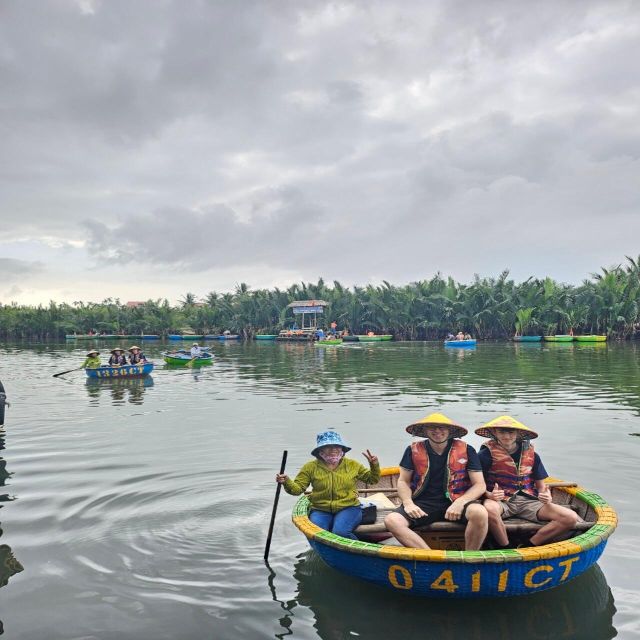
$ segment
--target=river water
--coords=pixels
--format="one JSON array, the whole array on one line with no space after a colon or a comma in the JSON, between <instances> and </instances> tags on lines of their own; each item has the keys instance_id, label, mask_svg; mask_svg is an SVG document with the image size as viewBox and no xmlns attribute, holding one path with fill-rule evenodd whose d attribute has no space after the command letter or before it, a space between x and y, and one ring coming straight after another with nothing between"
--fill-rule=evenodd
<instances>
[{"instance_id":1,"label":"river water","mask_svg":"<svg viewBox=\"0 0 640 640\"><path fill-rule=\"evenodd\" d=\"M449 349L435 343L370 343L318 348L311 345L252 342L214 344L215 364L197 369L170 369L161 364L162 344L145 345L145 352L159 364L149 379L88 382L81 370L56 379L51 374L80 365L86 349L84 344L0 345L0 376L11 404L0 440L0 620L6 637L29 640L138 638L169 639L295 638L440 639L640 638L640 470L640 349L634 344L480 344L474 349ZM432 411L442 411L471 430L495 416L508 412L540 433L536 445L551 475L576 482L603 496L618 512L620 523L596 568L556 590L514 599L446 602L415 598L362 583L324 566L289 519L295 499L282 492L268 570L262 558L275 487L273 480L284 449L289 451L288 471L292 474L309 458L317 432L333 426L354 447L349 455L364 462L360 452L370 448L385 466L397 465L409 438L403 427ZM473 434L468 439L476 448L482 441Z\"/></svg>"}]
</instances>

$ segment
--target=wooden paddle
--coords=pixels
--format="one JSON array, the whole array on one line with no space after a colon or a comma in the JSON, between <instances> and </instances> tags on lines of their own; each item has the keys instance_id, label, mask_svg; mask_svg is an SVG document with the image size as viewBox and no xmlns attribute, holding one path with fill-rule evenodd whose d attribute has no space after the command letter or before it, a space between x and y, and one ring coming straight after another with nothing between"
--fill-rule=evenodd
<instances>
[{"instance_id":1,"label":"wooden paddle","mask_svg":"<svg viewBox=\"0 0 640 640\"><path fill-rule=\"evenodd\" d=\"M264 554L264 558L265 562L268 562L268 558L271 542L275 519L280 492L282 487L282 483L277 483L277 485L273 507ZM280 474L284 473L288 452L284 449L280 469Z\"/></svg>"},{"instance_id":2,"label":"wooden paddle","mask_svg":"<svg viewBox=\"0 0 640 640\"><path fill-rule=\"evenodd\" d=\"M70 372L77 371L85 368L83 367L80 367L54 374L53 373L53 377L57 377L61 376Z\"/></svg>"}]
</instances>

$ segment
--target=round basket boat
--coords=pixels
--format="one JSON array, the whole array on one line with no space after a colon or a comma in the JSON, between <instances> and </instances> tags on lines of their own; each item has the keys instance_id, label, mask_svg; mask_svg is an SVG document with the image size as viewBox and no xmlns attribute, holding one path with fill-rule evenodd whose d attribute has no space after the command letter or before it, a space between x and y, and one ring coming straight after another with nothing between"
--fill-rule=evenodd
<instances>
[{"instance_id":1,"label":"round basket boat","mask_svg":"<svg viewBox=\"0 0 640 640\"><path fill-rule=\"evenodd\" d=\"M148 362L141 365L125 365L117 367L103 366L96 368L85 368L86 375L90 378L107 379L130 377L137 377L149 375L152 371L154 367L154 363Z\"/></svg>"},{"instance_id":2,"label":"round basket boat","mask_svg":"<svg viewBox=\"0 0 640 640\"><path fill-rule=\"evenodd\" d=\"M292 516L295 526L307 537L312 548L333 568L366 581L409 594L438 598L467 598L513 596L535 593L561 585L582 573L597 561L617 523L616 513L602 498L576 485L552 488L554 503L567 505L577 511L583 521L570 539L541 546L498 550L462 551L464 540L464 527L456 523L435 523L420 533L432 548L426 550L343 538L316 526L308 519L309 501L305 495L295 505ZM395 468L384 468L379 484L359 487L361 497L370 497L377 492L393 497L399 470ZM377 524L357 527L356 533L362 537L384 536L383 518L389 510L379 509ZM527 528L540 526L523 521L507 525L511 541L522 535L531 536Z\"/></svg>"},{"instance_id":3,"label":"round basket boat","mask_svg":"<svg viewBox=\"0 0 640 640\"><path fill-rule=\"evenodd\" d=\"M476 346L478 340L474 339L468 339L466 340L448 340L444 341L444 346L449 347L469 347Z\"/></svg>"},{"instance_id":4,"label":"round basket boat","mask_svg":"<svg viewBox=\"0 0 640 640\"><path fill-rule=\"evenodd\" d=\"M190 363L195 366L198 366L212 363L213 359L213 355L208 352L203 352L200 357L192 358L189 352L182 351L169 352L165 352L162 354L165 362L170 365L186 365Z\"/></svg>"}]
</instances>

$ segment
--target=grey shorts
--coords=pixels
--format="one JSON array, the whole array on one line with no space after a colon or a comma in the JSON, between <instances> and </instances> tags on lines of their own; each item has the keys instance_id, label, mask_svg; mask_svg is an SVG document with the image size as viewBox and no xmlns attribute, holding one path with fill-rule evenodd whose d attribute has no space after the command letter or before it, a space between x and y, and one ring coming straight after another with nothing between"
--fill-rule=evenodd
<instances>
[{"instance_id":1,"label":"grey shorts","mask_svg":"<svg viewBox=\"0 0 640 640\"><path fill-rule=\"evenodd\" d=\"M501 516L503 520L516 516L535 523L541 523L546 521L538 519L537 515L539 511L544 505L541 501L516 494L507 501L500 502L502 511Z\"/></svg>"}]
</instances>

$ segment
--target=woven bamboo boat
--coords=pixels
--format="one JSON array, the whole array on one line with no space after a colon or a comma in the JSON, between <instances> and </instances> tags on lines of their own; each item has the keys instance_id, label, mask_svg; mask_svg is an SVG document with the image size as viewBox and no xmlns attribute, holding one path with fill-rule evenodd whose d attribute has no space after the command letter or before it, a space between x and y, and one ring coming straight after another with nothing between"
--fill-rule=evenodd
<instances>
[{"instance_id":1,"label":"woven bamboo boat","mask_svg":"<svg viewBox=\"0 0 640 640\"><path fill-rule=\"evenodd\" d=\"M544 341L549 342L572 342L574 338L572 335L557 334L557 335L544 336Z\"/></svg>"},{"instance_id":2,"label":"woven bamboo boat","mask_svg":"<svg viewBox=\"0 0 640 640\"><path fill-rule=\"evenodd\" d=\"M542 337L540 336L514 336L512 341L519 342L540 342L542 341Z\"/></svg>"},{"instance_id":3,"label":"woven bamboo boat","mask_svg":"<svg viewBox=\"0 0 640 640\"><path fill-rule=\"evenodd\" d=\"M389 341L392 340L393 335L387 334L381 335L358 335L357 337L359 342Z\"/></svg>"},{"instance_id":4,"label":"woven bamboo boat","mask_svg":"<svg viewBox=\"0 0 640 640\"><path fill-rule=\"evenodd\" d=\"M90 378L106 379L128 377L138 377L145 376L151 373L154 367L154 363L148 362L141 365L125 365L118 367L102 366L98 368L85 368L86 375Z\"/></svg>"},{"instance_id":5,"label":"woven bamboo boat","mask_svg":"<svg viewBox=\"0 0 640 640\"><path fill-rule=\"evenodd\" d=\"M574 340L581 342L606 342L608 336L604 335L580 335L578 336L574 336Z\"/></svg>"},{"instance_id":6,"label":"woven bamboo boat","mask_svg":"<svg viewBox=\"0 0 640 640\"><path fill-rule=\"evenodd\" d=\"M200 357L192 358L189 352L181 350L180 351L170 352L165 352L162 354L165 362L170 365L177 365L177 366L190 364L193 366L198 366L212 363L213 359L213 355L208 352L203 352Z\"/></svg>"},{"instance_id":7,"label":"woven bamboo boat","mask_svg":"<svg viewBox=\"0 0 640 640\"><path fill-rule=\"evenodd\" d=\"M474 339L469 339L467 340L448 340L444 341L444 346L449 347L469 347L476 346L478 340Z\"/></svg>"},{"instance_id":8,"label":"woven bamboo boat","mask_svg":"<svg viewBox=\"0 0 640 640\"><path fill-rule=\"evenodd\" d=\"M557 486L552 489L554 503L566 505L577 511L583 520L569 539L541 546L498 550L463 551L464 527L456 523L438 522L420 532L431 548L426 550L367 541L390 537L382 522L388 510L379 509L376 524L359 526L355 531L362 539L357 541L343 538L318 527L308 519L309 499L303 495L294 506L292 518L295 525L308 539L311 546L330 566L344 573L400 592L436 598L463 598L498 597L531 594L562 585L582 573L598 560L617 524L616 512L600 497L578 486ZM380 482L372 486L359 486L361 497L369 497L375 493L383 493L397 504L396 485L399 467L383 468ZM512 543L531 536L538 524L512 519L505 523Z\"/></svg>"},{"instance_id":9,"label":"woven bamboo boat","mask_svg":"<svg viewBox=\"0 0 640 640\"><path fill-rule=\"evenodd\" d=\"M343 339L326 339L324 340L320 340L315 342L315 346L321 347L330 346L334 346L341 345L343 341L341 340Z\"/></svg>"}]
</instances>

